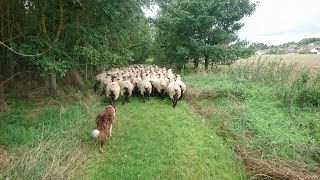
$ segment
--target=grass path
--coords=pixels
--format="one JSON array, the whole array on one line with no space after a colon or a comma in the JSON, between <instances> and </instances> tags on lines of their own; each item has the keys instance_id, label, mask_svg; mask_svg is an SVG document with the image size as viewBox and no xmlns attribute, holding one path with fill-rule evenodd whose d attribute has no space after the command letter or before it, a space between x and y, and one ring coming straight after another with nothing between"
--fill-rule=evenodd
<instances>
[{"instance_id":1,"label":"grass path","mask_svg":"<svg viewBox=\"0 0 320 180\"><path fill-rule=\"evenodd\" d=\"M165 178L174 179L178 178L189 179L241 179L245 178L243 170L239 167L236 156L232 149L228 146L213 132L207 127L200 117L189 111L191 109L183 102L179 102L176 109L171 107L168 100L162 101L153 98L144 104L135 98L131 103L117 106L117 116L113 132L113 137L109 138L104 148L105 152L101 156L98 152L98 142L96 145L96 153L94 156L95 160L89 171L90 172L88 176L94 179L108 179L115 178L126 179L139 178L144 179Z\"/></svg>"},{"instance_id":2,"label":"grass path","mask_svg":"<svg viewBox=\"0 0 320 180\"><path fill-rule=\"evenodd\" d=\"M117 115L113 130L113 137L109 138L104 147L105 151L102 155L98 153L99 143L89 136L94 124L94 118L106 103L99 103L101 99L92 94L83 95L75 92L69 99L47 99L36 102L26 101L12 101L12 109L0 114L0 179L18 179L22 177L29 179L116 179L240 179L247 178L231 146L221 139L208 125L204 123L203 118L190 111L191 107L184 101L178 102L177 108L173 109L169 100L162 101L157 98L152 98L144 104L140 98L134 98L131 103L121 105L118 101L117 108Z\"/></svg>"}]
</instances>

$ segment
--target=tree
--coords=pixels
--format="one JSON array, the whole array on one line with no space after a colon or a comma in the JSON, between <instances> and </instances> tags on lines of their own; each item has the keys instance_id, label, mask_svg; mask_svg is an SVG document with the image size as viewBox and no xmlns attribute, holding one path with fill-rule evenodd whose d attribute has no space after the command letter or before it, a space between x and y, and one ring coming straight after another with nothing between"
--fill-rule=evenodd
<instances>
[{"instance_id":1,"label":"tree","mask_svg":"<svg viewBox=\"0 0 320 180\"><path fill-rule=\"evenodd\" d=\"M187 63L190 59L194 60L195 67L197 67L200 59L204 58L206 70L208 67L210 62L214 62L224 60L228 61L231 59L214 59L218 57L213 55L218 53L216 52L227 51L229 54L234 52L229 50L232 48L232 43L238 41L237 32L243 25L240 21L243 17L251 15L255 8L255 4L251 4L248 0L220 0L216 1L208 0L180 0L178 1L173 1L170 3L164 3L160 4L161 9L159 17L155 22L157 29L155 41L158 52L155 52L156 58L160 60L163 59L170 63L174 63L179 65Z\"/></svg>"},{"instance_id":2,"label":"tree","mask_svg":"<svg viewBox=\"0 0 320 180\"><path fill-rule=\"evenodd\" d=\"M1 54L0 58L11 62L13 70L16 64L22 67L31 67L42 73L48 75L48 85L50 92L54 94L57 89L57 79L64 77L68 71L72 71L72 75L78 69L85 67L85 77L88 78L87 72L89 67L99 70L114 67L124 66L130 63L143 62L148 56L151 36L149 30L150 26L141 9L142 6L147 6L152 2L148 0L37 0L15 0L11 1L5 0L0 2L0 19L6 21L1 21L0 26L0 40L12 49L1 48L4 56ZM1 61L1 69L8 65ZM35 55L33 56L22 56L25 55Z\"/></svg>"}]
</instances>

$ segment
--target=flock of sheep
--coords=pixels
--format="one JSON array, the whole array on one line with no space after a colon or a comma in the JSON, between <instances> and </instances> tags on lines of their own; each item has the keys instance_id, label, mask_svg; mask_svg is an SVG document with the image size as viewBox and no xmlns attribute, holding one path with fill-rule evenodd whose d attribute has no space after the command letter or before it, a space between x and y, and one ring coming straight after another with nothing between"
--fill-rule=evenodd
<instances>
[{"instance_id":1,"label":"flock of sheep","mask_svg":"<svg viewBox=\"0 0 320 180\"><path fill-rule=\"evenodd\" d=\"M161 68L155 65L134 65L124 68L118 68L107 71L97 75L96 78L96 82L94 88L96 92L99 85L103 90L111 105L115 105L116 100L121 96L123 104L127 99L128 103L130 98L133 94L141 94L144 104L146 97L149 101L151 94L160 96L163 100L166 94L169 96L172 101L174 108L176 105L178 100L179 100L185 95L186 91L186 87L185 83L181 80L181 76L179 74L175 75L173 74L172 69Z\"/></svg>"}]
</instances>

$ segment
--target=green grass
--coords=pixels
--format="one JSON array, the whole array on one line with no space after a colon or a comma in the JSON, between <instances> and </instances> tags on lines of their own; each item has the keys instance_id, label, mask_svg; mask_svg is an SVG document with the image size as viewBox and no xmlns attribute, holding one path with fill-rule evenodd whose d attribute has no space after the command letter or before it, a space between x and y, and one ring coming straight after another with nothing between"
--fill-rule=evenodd
<instances>
[{"instance_id":1,"label":"green grass","mask_svg":"<svg viewBox=\"0 0 320 180\"><path fill-rule=\"evenodd\" d=\"M231 147L227 145L212 131L204 124L203 119L189 111L190 107L183 102L179 102L177 108L172 108L168 100L163 101L153 98L148 102L142 104L140 100L136 100L129 104L123 106L119 105L117 117L114 129L114 135L106 145L106 153L100 157L99 153L96 158L101 160L91 168L90 178L98 179L102 178L111 179L117 178L124 179L141 178L143 179L162 178L177 179L175 178L194 179L236 179L245 178L244 173L239 167L236 156Z\"/></svg>"},{"instance_id":2,"label":"green grass","mask_svg":"<svg viewBox=\"0 0 320 180\"><path fill-rule=\"evenodd\" d=\"M320 76L314 76L305 72L293 73L291 66L264 63L256 66L241 66L231 69L224 69L219 73L198 72L198 74L183 76L188 86L188 93L183 101L179 101L177 107L173 108L168 98L162 101L156 97L143 104L141 98L133 98L131 103L122 104L117 101L117 115L112 135L105 144L103 154L98 153L99 143L90 136L96 116L106 103L105 99L97 96L91 92L80 92L72 89L67 95L33 100L17 97L8 99L11 109L0 113L0 179L8 178L13 179L63 179L67 178L98 179L243 179L250 177L268 177L287 178L288 168L299 175L290 177L307 177L299 174L300 170L304 173L317 173L320 161L320 131L319 116ZM20 96L13 92L8 96ZM245 156L242 152L249 152Z\"/></svg>"},{"instance_id":3,"label":"green grass","mask_svg":"<svg viewBox=\"0 0 320 180\"><path fill-rule=\"evenodd\" d=\"M320 127L318 123L320 115L320 108L307 105L302 107L297 104L285 104L283 97L283 92L286 88L295 93L299 93L299 89L290 88L289 84L270 82L270 78L267 77L268 73L259 75L264 79L255 79L256 77L249 76L245 77L232 71L225 74L218 73L203 76L191 75L186 77L186 81L194 87L191 94L198 97L191 101L196 107L206 109L206 113L201 112L208 122L209 126L228 142L237 144L247 149L252 152L260 152L263 158L271 160L282 160L303 162L315 168L318 168L320 149L319 139L320 133ZM213 95L209 98L203 99L200 94L208 94L209 92ZM272 80L277 81L277 77ZM272 73L272 77L276 76Z\"/></svg>"},{"instance_id":4,"label":"green grass","mask_svg":"<svg viewBox=\"0 0 320 180\"><path fill-rule=\"evenodd\" d=\"M100 107L99 99L92 95L85 96L79 92L75 92L67 98L47 98L33 102L25 99L10 99L11 109L5 112L0 114L0 145L1 155L0 160L5 163L0 163L0 178L9 177L13 179L19 178L30 179L45 179L50 178L57 179L75 177L81 176L88 167L87 166L91 161L91 155L93 143L89 136L90 132L94 124L92 121Z\"/></svg>"},{"instance_id":5,"label":"green grass","mask_svg":"<svg viewBox=\"0 0 320 180\"><path fill-rule=\"evenodd\" d=\"M50 98L36 102L25 100L20 101L12 100L12 109L0 115L1 123L0 131L1 135L0 145L3 158L10 163L0 165L0 176L14 178L23 177L28 179L49 178L55 179L77 177L99 179L125 179L140 178L144 179L157 178L181 178L192 179L196 178L207 179L245 179L245 174L236 155L231 146L227 144L214 132L207 127L203 118L190 111L191 107L184 102L179 102L176 108L172 108L171 103L168 99L162 101L154 97L144 105L139 98L134 98L132 102L124 105L117 103L117 115L112 136L105 145L103 154L98 153L99 143L89 136L93 127L95 116L103 106L104 100L100 103L98 98L91 94L77 93L68 98Z\"/></svg>"}]
</instances>

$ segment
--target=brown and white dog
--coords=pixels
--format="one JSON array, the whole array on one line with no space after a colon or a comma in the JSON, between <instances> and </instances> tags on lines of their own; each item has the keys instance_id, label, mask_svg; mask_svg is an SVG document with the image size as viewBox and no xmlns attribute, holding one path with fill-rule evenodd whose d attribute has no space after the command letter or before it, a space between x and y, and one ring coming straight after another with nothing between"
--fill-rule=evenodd
<instances>
[{"instance_id":1,"label":"brown and white dog","mask_svg":"<svg viewBox=\"0 0 320 180\"><path fill-rule=\"evenodd\" d=\"M116 111L114 107L110 105L108 105L100 112L96 118L96 129L92 131L92 136L96 138L97 140L101 142L100 148L99 151L101 153L103 152L103 148L102 150L105 140L106 140L108 135L110 135L111 137L113 122L115 118L116 112Z\"/></svg>"}]
</instances>

